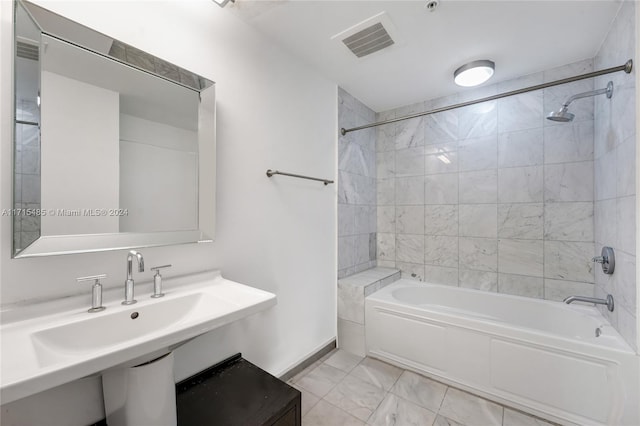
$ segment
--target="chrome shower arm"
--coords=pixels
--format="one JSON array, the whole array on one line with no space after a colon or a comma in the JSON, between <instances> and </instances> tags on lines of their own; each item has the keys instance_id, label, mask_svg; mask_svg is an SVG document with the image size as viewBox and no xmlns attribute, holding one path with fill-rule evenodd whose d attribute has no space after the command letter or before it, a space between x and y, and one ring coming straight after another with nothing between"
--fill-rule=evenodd
<instances>
[{"instance_id":1,"label":"chrome shower arm","mask_svg":"<svg viewBox=\"0 0 640 426\"><path fill-rule=\"evenodd\" d=\"M607 94L607 98L611 98L613 90L613 83L609 82L606 88L600 89L595 90L574 95L568 98L562 106L565 110L572 102L578 99L595 96L603 94Z\"/></svg>"}]
</instances>

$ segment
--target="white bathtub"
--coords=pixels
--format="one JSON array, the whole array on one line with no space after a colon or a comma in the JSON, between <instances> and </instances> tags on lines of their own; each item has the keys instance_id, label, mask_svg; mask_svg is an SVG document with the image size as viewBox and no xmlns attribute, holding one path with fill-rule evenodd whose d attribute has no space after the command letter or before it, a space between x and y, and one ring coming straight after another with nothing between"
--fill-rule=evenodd
<instances>
[{"instance_id":1,"label":"white bathtub","mask_svg":"<svg viewBox=\"0 0 640 426\"><path fill-rule=\"evenodd\" d=\"M561 423L627 425L640 425L639 358L595 307L540 300L423 283L402 279L367 297L365 303L365 330L368 355L424 374L492 399ZM596 338L596 328L600 328L601 334Z\"/></svg>"}]
</instances>

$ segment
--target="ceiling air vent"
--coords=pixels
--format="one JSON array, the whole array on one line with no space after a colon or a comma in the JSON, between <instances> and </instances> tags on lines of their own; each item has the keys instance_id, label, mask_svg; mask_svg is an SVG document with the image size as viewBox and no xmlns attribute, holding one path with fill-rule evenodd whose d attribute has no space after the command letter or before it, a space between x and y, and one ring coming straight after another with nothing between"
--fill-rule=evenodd
<instances>
[{"instance_id":1,"label":"ceiling air vent","mask_svg":"<svg viewBox=\"0 0 640 426\"><path fill-rule=\"evenodd\" d=\"M379 22L358 32L342 40L349 50L358 57L362 57L383 49L392 45L394 41L381 23Z\"/></svg>"},{"instance_id":2,"label":"ceiling air vent","mask_svg":"<svg viewBox=\"0 0 640 426\"><path fill-rule=\"evenodd\" d=\"M403 44L398 32L386 13L387 12L381 12L331 37L334 42L338 43L359 58L367 56L393 45L399 46Z\"/></svg>"},{"instance_id":3,"label":"ceiling air vent","mask_svg":"<svg viewBox=\"0 0 640 426\"><path fill-rule=\"evenodd\" d=\"M39 45L20 41L17 41L17 56L21 58L38 61L39 56Z\"/></svg>"}]
</instances>

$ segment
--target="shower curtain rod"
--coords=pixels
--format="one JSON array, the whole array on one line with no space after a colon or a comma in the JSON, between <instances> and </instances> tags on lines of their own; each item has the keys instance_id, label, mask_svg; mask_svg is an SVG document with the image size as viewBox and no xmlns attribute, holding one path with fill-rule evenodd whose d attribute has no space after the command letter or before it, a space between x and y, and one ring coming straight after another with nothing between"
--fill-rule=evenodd
<instances>
[{"instance_id":1,"label":"shower curtain rod","mask_svg":"<svg viewBox=\"0 0 640 426\"><path fill-rule=\"evenodd\" d=\"M558 80L511 91L487 97L439 108L424 112L409 115L393 119L382 121L347 129L341 127L340 132L343 136L350 132L361 130L410 119L454 109L516 95L576 81L599 76L615 72L622 71L626 73L632 73L633 62L630 58L624 65L608 68Z\"/></svg>"}]
</instances>

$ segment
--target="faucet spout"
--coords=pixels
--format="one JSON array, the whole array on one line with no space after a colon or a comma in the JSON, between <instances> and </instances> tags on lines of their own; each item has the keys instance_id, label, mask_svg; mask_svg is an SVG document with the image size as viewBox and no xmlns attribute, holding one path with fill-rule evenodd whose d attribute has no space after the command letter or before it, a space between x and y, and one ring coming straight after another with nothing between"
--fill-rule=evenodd
<instances>
[{"instance_id":1,"label":"faucet spout","mask_svg":"<svg viewBox=\"0 0 640 426\"><path fill-rule=\"evenodd\" d=\"M144 272L144 259L141 253L131 249L127 256L127 279L132 279L132 266L134 256L137 260L138 264L138 272Z\"/></svg>"},{"instance_id":2,"label":"faucet spout","mask_svg":"<svg viewBox=\"0 0 640 426\"><path fill-rule=\"evenodd\" d=\"M608 293L606 299L595 298L583 296L570 296L564 299L563 302L569 304L575 301L598 304L606 305L609 311L614 312L614 300L612 295Z\"/></svg>"},{"instance_id":3,"label":"faucet spout","mask_svg":"<svg viewBox=\"0 0 640 426\"><path fill-rule=\"evenodd\" d=\"M133 259L136 258L138 265L138 271L143 273L144 269L144 259L141 253L134 250L130 250L127 256L127 278L125 282L125 298L122 304L127 305L133 304L137 302L134 298L134 281L132 275Z\"/></svg>"}]
</instances>

